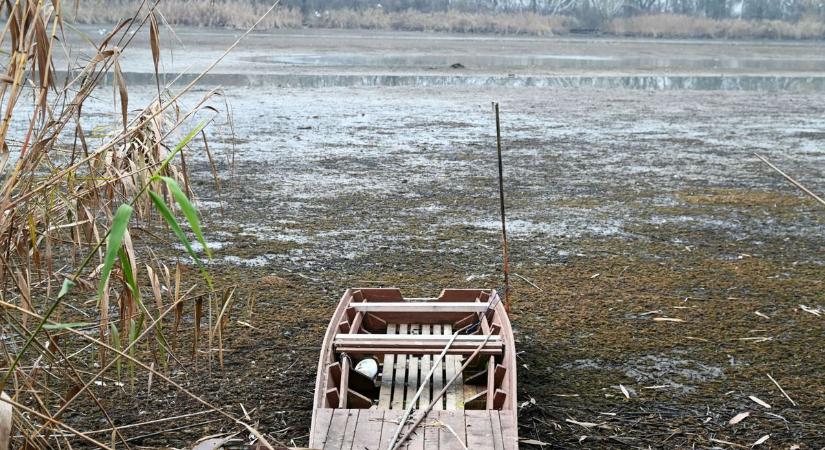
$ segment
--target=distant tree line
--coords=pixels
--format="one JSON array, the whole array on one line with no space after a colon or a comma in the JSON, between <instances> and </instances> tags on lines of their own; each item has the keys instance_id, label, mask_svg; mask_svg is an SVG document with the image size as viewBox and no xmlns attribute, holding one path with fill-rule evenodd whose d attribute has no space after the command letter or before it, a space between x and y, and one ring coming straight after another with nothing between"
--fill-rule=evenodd
<instances>
[{"instance_id":1,"label":"distant tree line","mask_svg":"<svg viewBox=\"0 0 825 450\"><path fill-rule=\"evenodd\" d=\"M378 8L390 11L415 10L425 12L456 10L460 11L527 12L550 15L566 15L576 17L586 24L621 17L655 14L679 14L720 19L779 20L796 21L804 17L814 17L825 18L825 0L283 0L282 4L300 9L306 14L333 9L365 9Z\"/></svg>"}]
</instances>

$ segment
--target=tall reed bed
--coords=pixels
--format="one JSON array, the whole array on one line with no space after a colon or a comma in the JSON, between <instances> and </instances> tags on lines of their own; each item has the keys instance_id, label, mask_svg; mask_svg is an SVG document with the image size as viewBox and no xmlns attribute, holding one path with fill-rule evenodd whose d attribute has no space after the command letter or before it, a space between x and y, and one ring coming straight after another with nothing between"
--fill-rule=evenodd
<instances>
[{"instance_id":1,"label":"tall reed bed","mask_svg":"<svg viewBox=\"0 0 825 450\"><path fill-rule=\"evenodd\" d=\"M179 100L196 82L177 90L161 85L157 72L160 55L159 18L151 2L136 3L129 16L93 46L93 56L63 80L57 78L53 62L71 28L64 26L65 6L60 0L0 2L0 10L7 19L0 40L7 52L0 68L0 104L3 110L0 131L0 303L2 309L0 351L0 391L5 392L0 404L12 406L13 414L0 407L0 433L12 421L16 434L12 447L60 448L80 444L107 448L129 444L118 418L110 416L94 387L108 383L126 390L151 389L151 383L166 383L220 417L254 430L229 412L217 408L172 379L169 366L187 369L176 354L190 352L175 344L184 314L195 314L193 357L197 358L201 321L208 320L209 367L215 345L222 366L222 333L232 300L231 289L216 289L201 259L210 257L197 210L192 202L184 155L208 150L206 133L218 114L210 102L220 92L211 90L188 109ZM157 96L146 105L130 104L129 89L119 63L136 33L148 33L157 82ZM84 119L84 107L93 96L114 95L119 117L100 145L94 145ZM200 275L195 278L182 276L187 264L170 264L151 250L164 244L167 233L180 242ZM71 426L62 419L69 414L97 414L109 424L104 438ZM94 405L98 412L83 411L80 405ZM192 247L197 240L205 251L203 256ZM148 381L148 386L135 386L136 380ZM103 85L106 79L113 79L113 86Z\"/></svg>"},{"instance_id":2,"label":"tall reed bed","mask_svg":"<svg viewBox=\"0 0 825 450\"><path fill-rule=\"evenodd\" d=\"M715 38L738 39L825 39L825 22L813 17L804 18L796 22L773 20L754 20L718 19L670 14L650 15L614 19L602 27L605 32L616 35L664 38Z\"/></svg>"},{"instance_id":3,"label":"tall reed bed","mask_svg":"<svg viewBox=\"0 0 825 450\"><path fill-rule=\"evenodd\" d=\"M387 11L379 7L363 9L353 9L343 8L311 10L304 12L296 8L281 8L270 14L259 26L259 30L292 29L305 27L326 28L395 30L420 31L549 35L566 33L573 19L566 16L553 16L530 13L497 13L456 11L424 12L412 10L400 11ZM167 0L158 5L159 14L171 24L176 25L245 29L260 16L265 7L255 1L220 0L197 2L181 0ZM112 23L123 14L133 8L136 0L88 0L81 3L80 7L69 15L81 23Z\"/></svg>"}]
</instances>

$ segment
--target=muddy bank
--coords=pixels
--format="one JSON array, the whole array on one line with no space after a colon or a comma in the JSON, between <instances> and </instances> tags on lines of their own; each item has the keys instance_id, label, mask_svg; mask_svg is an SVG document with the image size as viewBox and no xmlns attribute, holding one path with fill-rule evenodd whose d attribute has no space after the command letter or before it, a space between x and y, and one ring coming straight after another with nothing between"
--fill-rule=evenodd
<instances>
[{"instance_id":1,"label":"muddy bank","mask_svg":"<svg viewBox=\"0 0 825 450\"><path fill-rule=\"evenodd\" d=\"M192 356L192 304L185 306L183 327L173 347L182 364L170 367L170 376L191 391L237 415L245 415L275 442L306 445L318 348L330 315L343 290L352 286L398 286L409 296L436 294L443 287L497 287L501 283L495 158L490 100L501 101L513 271L525 279L515 277L512 316L519 352L520 435L561 448L673 448L726 446L720 440L747 446L768 433L772 447L821 448L825 443L825 384L822 380L823 293L825 215L751 155L764 154L814 190L822 193L825 95L821 90L602 89L591 86L529 86L281 87L271 84L224 89L235 120L219 120L207 130L222 188L216 189L208 161L194 148L186 155L213 256L208 268L219 287L237 287L224 343L224 369L207 365L208 344L201 339L196 362ZM197 402L155 380L150 393L147 379L138 377L134 390L112 384L97 387L106 407L120 425L201 411ZM182 447L205 435L237 430L237 424L206 414L122 431L138 445ZM373 57L391 43L423 53L435 46L458 53L481 41L481 51L499 44L486 38L450 38L435 45L426 36L401 34L394 41L312 38L307 42L328 53L354 41ZM321 63L317 69L296 59L298 68L264 69L265 61L242 61L243 53L224 69L229 73L383 73L397 70ZM595 46L591 59L611 50L603 42L506 40L512 51L565 51L566 46ZM754 51L775 60L782 54L815 60L822 58L815 44L771 44ZM107 97L89 105L84 130L119 122ZM69 424L86 430L107 427L89 403L66 415ZM259 36L250 53L283 51L304 36ZM205 35L207 42L173 64L197 63L228 37ZM507 72L552 74L557 69L512 66L467 70L507 77ZM151 85L130 87L131 104L144 104L155 88ZM808 71L788 67L720 69L773 76L782 71ZM180 247L159 249L166 262L190 264ZM640 53L647 43L630 40L619 53ZM668 44L704 55L706 47L680 42ZM138 59L124 62L125 71L147 72ZM745 410L752 414L736 426L727 421ZM767 375L780 382L796 405L784 397ZM680 70L692 73L717 69L687 65ZM191 266L184 276L191 283L199 279ZM137 245L155 238L135 235ZM772 407L762 407L748 397L755 396ZM670 66L650 71L663 76Z\"/></svg>"},{"instance_id":2,"label":"muddy bank","mask_svg":"<svg viewBox=\"0 0 825 450\"><path fill-rule=\"evenodd\" d=\"M823 317L802 309L823 310L822 211L764 168L750 153L763 152L818 191L823 99L816 95L745 93L653 92L546 89L518 89L478 90L338 89L314 90L233 91L237 138L235 176L229 181L228 145L216 145L226 181L222 197L214 194L205 161L195 159L193 176L210 238L215 244L212 271L221 284L238 286L233 322L227 333L226 372L188 374L192 388L238 413L240 401L266 431L283 442L306 443L318 344L337 299L347 286L398 286L410 295L430 295L445 287L500 285L494 154L488 98L502 100L513 270L539 287L514 278L513 319L520 353L520 435L550 443L554 448L677 447L722 445L712 439L748 445L767 433L773 446L799 444L808 449L824 445L823 412L825 358L817 349L823 333ZM145 438L143 445L156 445L221 429L218 421L190 431ZM766 375L778 380L797 405L793 407ZM744 410L752 415L736 426L726 422ZM151 414L167 413L188 403L179 401ZM750 395L769 403L771 410L757 405Z\"/></svg>"}]
</instances>

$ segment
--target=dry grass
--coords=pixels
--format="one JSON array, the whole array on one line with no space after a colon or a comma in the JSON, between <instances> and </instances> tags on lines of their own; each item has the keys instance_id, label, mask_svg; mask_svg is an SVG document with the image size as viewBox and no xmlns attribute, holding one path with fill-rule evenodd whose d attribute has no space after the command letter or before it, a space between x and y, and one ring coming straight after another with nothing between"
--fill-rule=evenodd
<instances>
[{"instance_id":1,"label":"dry grass","mask_svg":"<svg viewBox=\"0 0 825 450\"><path fill-rule=\"evenodd\" d=\"M455 11L425 13L416 11L388 12L381 9L372 9L361 11L343 9L324 12L309 22L309 26L328 28L347 28L416 31L474 33L526 34L547 36L568 33L572 19L565 16L547 16L530 13L515 13L497 14L471 13Z\"/></svg>"},{"instance_id":2,"label":"dry grass","mask_svg":"<svg viewBox=\"0 0 825 450\"><path fill-rule=\"evenodd\" d=\"M388 12L379 8L362 10L340 9L318 12L304 18L300 10L292 8L278 8L261 23L258 28L267 30L287 28L300 28L304 26L324 28L365 29L482 33L549 35L567 33L572 18L562 16L546 16L530 13L513 13L491 14L454 11L425 13L411 10L396 12ZM177 25L246 29L267 9L262 4L256 3L221 0L205 2L194 2L182 0L168 0L160 3L158 9L170 24ZM135 9L136 0L111 1L99 0L89 0L81 3L76 15L70 14L70 18L80 23L115 23Z\"/></svg>"},{"instance_id":3,"label":"dry grass","mask_svg":"<svg viewBox=\"0 0 825 450\"><path fill-rule=\"evenodd\" d=\"M136 378L164 383L234 424L238 418L212 405L171 378L170 362L177 365L177 328L168 329L173 310L178 325L185 306L208 299L208 313L210 350L215 336L221 353L225 312L218 307L230 302L213 288L210 277L181 279L181 264L171 270L151 249L168 247L169 230L201 267L184 227L205 246L197 210L191 202L184 155L199 151L208 153L206 129L220 112L208 102L220 92L209 91L189 107L177 101L194 87L195 81L178 90L162 85L157 74L161 46L157 16L142 1L107 35L90 47L93 57L75 62L81 69L59 80L52 69L55 52L61 51L62 3L24 0L0 3L0 13L8 18L0 39L9 51L0 58L0 101L4 111L0 127L0 217L0 333L0 391L9 395L1 400L14 408L15 448L54 448L82 444L108 448L105 444L62 421L64 416L88 416L90 404L112 429L111 444L127 443L92 386L121 381L124 360L128 368L128 384L134 393ZM129 104L129 87L121 73L119 59L137 33L148 33L157 81L157 97L143 105ZM103 81L113 79L118 119L107 127L103 141L92 137L83 109L87 101L113 92ZM132 236L141 236L140 245L133 244ZM64 442L55 441L55 432Z\"/></svg>"},{"instance_id":4,"label":"dry grass","mask_svg":"<svg viewBox=\"0 0 825 450\"><path fill-rule=\"evenodd\" d=\"M820 39L825 38L825 22L812 18L806 18L797 22L777 21L753 21L729 19L721 20L681 15L663 14L614 19L602 28L604 32L617 35L662 38L715 38L738 39Z\"/></svg>"},{"instance_id":5,"label":"dry grass","mask_svg":"<svg viewBox=\"0 0 825 450\"><path fill-rule=\"evenodd\" d=\"M271 5L247 2L234 2L225 0L205 1L169 0L160 2L156 10L172 25L179 25L241 29L248 29ZM79 3L79 8L68 15L69 19L81 23L91 24L102 23L115 23L131 15L140 1L136 0L85 0ZM286 28L300 28L303 24L303 16L299 10L291 8L277 8L265 17L255 29L268 30Z\"/></svg>"},{"instance_id":6,"label":"dry grass","mask_svg":"<svg viewBox=\"0 0 825 450\"><path fill-rule=\"evenodd\" d=\"M257 28L267 30L302 27L472 33L516 34L545 36L565 34L579 22L574 16L550 16L526 12L478 13L458 11L423 12L414 10L392 11L376 8L360 10L352 9L315 10L306 17L298 8L278 7ZM825 21L811 17L796 22L780 21L755 21L728 19L721 20L685 15L660 14L613 19L602 26L599 31L613 35L663 38L792 39L825 39ZM248 0L217 0L209 1L165 0L157 6L164 19L174 25L246 29L267 9L266 5ZM131 14L140 0L87 0L80 3L78 10L67 16L78 23L115 23Z\"/></svg>"}]
</instances>

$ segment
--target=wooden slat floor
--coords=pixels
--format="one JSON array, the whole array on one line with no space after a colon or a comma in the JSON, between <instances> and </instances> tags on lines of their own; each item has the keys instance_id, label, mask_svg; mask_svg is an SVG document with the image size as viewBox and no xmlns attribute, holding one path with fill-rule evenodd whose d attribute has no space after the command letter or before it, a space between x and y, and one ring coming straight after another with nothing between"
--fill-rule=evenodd
<instances>
[{"instance_id":1,"label":"wooden slat floor","mask_svg":"<svg viewBox=\"0 0 825 450\"><path fill-rule=\"evenodd\" d=\"M396 355L388 354L384 358L378 408L387 410L406 409L439 355ZM441 362L422 393L416 408L426 407L430 401L460 369L462 365L462 357L458 355L448 355ZM388 324L387 335L452 335L452 325L432 324ZM434 406L433 410L453 410L463 408L466 390L461 379L457 379L450 387L444 396ZM475 393L471 389L468 393Z\"/></svg>"},{"instance_id":2,"label":"wooden slat floor","mask_svg":"<svg viewBox=\"0 0 825 450\"><path fill-rule=\"evenodd\" d=\"M512 414L495 410L461 410L453 411L441 410L431 412L401 449L408 450L447 450L467 448L472 449L494 449L513 450L518 449L516 423ZM313 448L328 450L386 450L403 414L403 410L351 409L322 409L317 412L317 420L311 441ZM402 431L402 436L412 424L408 423Z\"/></svg>"}]
</instances>

